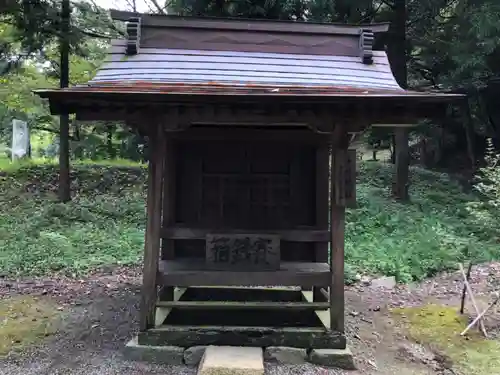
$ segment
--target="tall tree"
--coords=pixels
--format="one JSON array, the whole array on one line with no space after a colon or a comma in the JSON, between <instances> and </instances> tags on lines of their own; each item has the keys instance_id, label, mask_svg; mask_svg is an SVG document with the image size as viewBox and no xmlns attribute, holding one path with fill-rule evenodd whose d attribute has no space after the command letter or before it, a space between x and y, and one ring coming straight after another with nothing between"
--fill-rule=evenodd
<instances>
[{"instance_id":1,"label":"tall tree","mask_svg":"<svg viewBox=\"0 0 500 375\"><path fill-rule=\"evenodd\" d=\"M441 123L434 123L418 130L428 154L428 166L456 167L462 170L476 164L474 160L481 157L484 152L484 137L500 138L500 131L492 126L491 115L491 107L484 105L487 100L497 103L496 98L483 89L491 77L500 76L500 3L496 0L437 0L432 2L414 1L408 2L409 16L407 34L411 50L409 57L409 81L412 87L442 89L468 94L467 102L464 106L464 116L459 116L458 110ZM470 104L470 116L466 113Z\"/></svg>"},{"instance_id":2,"label":"tall tree","mask_svg":"<svg viewBox=\"0 0 500 375\"><path fill-rule=\"evenodd\" d=\"M63 203L71 200L70 184L69 145L69 114L62 114L60 118L59 151L59 171L60 175L59 182L59 198ZM69 84L69 66L70 38L69 34L70 28L70 16L71 12L69 0L62 0L60 28L60 88L66 88Z\"/></svg>"},{"instance_id":3,"label":"tall tree","mask_svg":"<svg viewBox=\"0 0 500 375\"><path fill-rule=\"evenodd\" d=\"M22 65L24 61L36 59L47 60L46 51L56 45L61 37L60 32L61 10L61 0L10 0L0 10L0 74L4 74ZM107 11L97 5L91 0L83 0L70 3L72 18L72 22L68 27L68 34L70 49L75 55L85 57L87 52L85 47L90 39L108 40L119 35L124 35L124 31L116 24L110 20Z\"/></svg>"},{"instance_id":4,"label":"tall tree","mask_svg":"<svg viewBox=\"0 0 500 375\"><path fill-rule=\"evenodd\" d=\"M407 53L406 34L407 12L406 0L394 0L393 9L393 17L390 28L389 51L389 55L394 75L399 85L404 88L407 88ZM407 128L403 127L399 127L394 130L395 134L394 140L395 168L394 180L392 186L392 193L395 198L404 201L409 199L408 191L409 183L409 133Z\"/></svg>"}]
</instances>

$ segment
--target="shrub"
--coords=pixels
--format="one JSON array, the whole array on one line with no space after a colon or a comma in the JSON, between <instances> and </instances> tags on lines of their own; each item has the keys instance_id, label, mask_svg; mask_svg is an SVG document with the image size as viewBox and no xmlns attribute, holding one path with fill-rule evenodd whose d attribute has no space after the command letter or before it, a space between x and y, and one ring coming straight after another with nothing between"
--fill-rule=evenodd
<instances>
[{"instance_id":1,"label":"shrub","mask_svg":"<svg viewBox=\"0 0 500 375\"><path fill-rule=\"evenodd\" d=\"M124 166L96 164L79 164L71 166L73 201L62 205L55 199L58 177L55 165L34 163L11 169L0 178L0 202L3 208L0 212L0 273L19 274L43 274L57 271L72 274L84 273L97 266L115 264L135 264L140 262L143 248L145 217L145 169L142 165ZM383 274L394 276L400 281L418 280L453 267L467 255L478 261L486 261L500 256L498 216L498 192L480 186L499 186L493 175L497 170L488 165L481 173L478 190L473 194L463 192L460 184L445 174L433 172L416 167L411 168L410 194L412 202L406 203L395 202L390 196L393 167L389 164L361 161L358 179L358 207L347 211L346 232L345 274L347 282L353 282L357 273Z\"/></svg>"},{"instance_id":2,"label":"shrub","mask_svg":"<svg viewBox=\"0 0 500 375\"><path fill-rule=\"evenodd\" d=\"M488 141L485 158L485 166L479 169L475 179L474 189L479 193L480 199L478 200L469 202L467 206L469 212L484 229L493 232L499 227L500 217L500 154L496 153L491 140ZM498 232L497 237L498 240Z\"/></svg>"}]
</instances>

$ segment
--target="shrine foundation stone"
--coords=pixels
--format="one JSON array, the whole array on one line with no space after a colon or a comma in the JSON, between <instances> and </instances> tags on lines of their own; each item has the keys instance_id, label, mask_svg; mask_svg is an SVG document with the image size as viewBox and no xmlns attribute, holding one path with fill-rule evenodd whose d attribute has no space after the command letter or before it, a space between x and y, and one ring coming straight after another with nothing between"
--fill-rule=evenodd
<instances>
[{"instance_id":1,"label":"shrine foundation stone","mask_svg":"<svg viewBox=\"0 0 500 375\"><path fill-rule=\"evenodd\" d=\"M194 347L187 348L184 352L184 363L189 366L197 366L200 362L203 357L204 354L206 349L206 346L192 346Z\"/></svg>"},{"instance_id":2,"label":"shrine foundation stone","mask_svg":"<svg viewBox=\"0 0 500 375\"><path fill-rule=\"evenodd\" d=\"M310 353L309 357L309 361L314 364L327 367L334 367L349 370L356 370L352 353L348 347L344 349L313 349Z\"/></svg>"},{"instance_id":3,"label":"shrine foundation stone","mask_svg":"<svg viewBox=\"0 0 500 375\"><path fill-rule=\"evenodd\" d=\"M170 346L158 346L142 345L138 344L137 338L132 338L126 345L123 351L123 354L126 359L133 361L142 361L159 364L174 365L183 365L184 353L184 349L180 347Z\"/></svg>"},{"instance_id":4,"label":"shrine foundation stone","mask_svg":"<svg viewBox=\"0 0 500 375\"><path fill-rule=\"evenodd\" d=\"M305 363L307 359L307 353L305 349L289 347L273 346L265 348L264 357L265 360L271 362L288 365L301 364Z\"/></svg>"}]
</instances>

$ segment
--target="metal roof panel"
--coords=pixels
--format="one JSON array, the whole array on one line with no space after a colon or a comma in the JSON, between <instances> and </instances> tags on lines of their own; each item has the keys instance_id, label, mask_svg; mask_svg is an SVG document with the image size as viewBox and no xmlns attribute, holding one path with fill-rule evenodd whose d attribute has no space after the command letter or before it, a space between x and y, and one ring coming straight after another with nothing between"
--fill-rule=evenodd
<instances>
[{"instance_id":1,"label":"metal roof panel","mask_svg":"<svg viewBox=\"0 0 500 375\"><path fill-rule=\"evenodd\" d=\"M382 52L377 53L371 65L363 64L359 58L343 56L332 56L242 52L187 50L151 48L141 49L138 55L126 56L123 41L114 41L112 45L112 53L93 79L84 86L97 88L103 85L107 87L111 85L134 87L140 85L142 91L148 82L160 87L160 85L181 87L185 90L190 90L196 86L211 85L219 85L217 91L242 86L267 86L270 90L289 87L325 90L329 91L338 88L353 88L362 91L366 89L403 91L394 78L386 55ZM121 54L116 53L121 50Z\"/></svg>"}]
</instances>

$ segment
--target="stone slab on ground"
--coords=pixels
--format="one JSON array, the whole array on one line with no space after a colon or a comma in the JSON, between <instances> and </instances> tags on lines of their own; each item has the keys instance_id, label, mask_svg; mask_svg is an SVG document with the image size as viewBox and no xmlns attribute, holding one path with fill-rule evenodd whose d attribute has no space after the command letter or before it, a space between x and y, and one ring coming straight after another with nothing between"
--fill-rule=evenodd
<instances>
[{"instance_id":1,"label":"stone slab on ground","mask_svg":"<svg viewBox=\"0 0 500 375\"><path fill-rule=\"evenodd\" d=\"M241 347L219 346L209 346L206 349L198 370L198 375L264 375L263 352L261 348L253 347Z\"/></svg>"},{"instance_id":2,"label":"stone slab on ground","mask_svg":"<svg viewBox=\"0 0 500 375\"><path fill-rule=\"evenodd\" d=\"M307 361L307 353L306 349L297 348L289 347L274 346L265 348L264 356L264 360L280 364L290 365L303 364Z\"/></svg>"},{"instance_id":3,"label":"stone slab on ground","mask_svg":"<svg viewBox=\"0 0 500 375\"><path fill-rule=\"evenodd\" d=\"M395 288L397 284L394 276L389 276L391 277L382 277L375 279L371 280L371 287L374 288L389 289L391 290Z\"/></svg>"},{"instance_id":4,"label":"stone slab on ground","mask_svg":"<svg viewBox=\"0 0 500 375\"><path fill-rule=\"evenodd\" d=\"M184 363L189 366L198 366L198 365L203 357L204 354L206 349L206 346L192 346L194 347L187 348L184 352Z\"/></svg>"},{"instance_id":5,"label":"stone slab on ground","mask_svg":"<svg viewBox=\"0 0 500 375\"><path fill-rule=\"evenodd\" d=\"M356 368L354 363L353 356L349 348L344 349L313 349L310 353L309 357L309 361L314 364L327 367L335 367L348 370L355 370Z\"/></svg>"},{"instance_id":6,"label":"stone slab on ground","mask_svg":"<svg viewBox=\"0 0 500 375\"><path fill-rule=\"evenodd\" d=\"M137 336L127 343L123 351L124 357L129 360L136 361L142 361L159 364L172 365L183 365L184 353L184 349L180 347L168 346L158 346L142 345L138 344Z\"/></svg>"}]
</instances>

